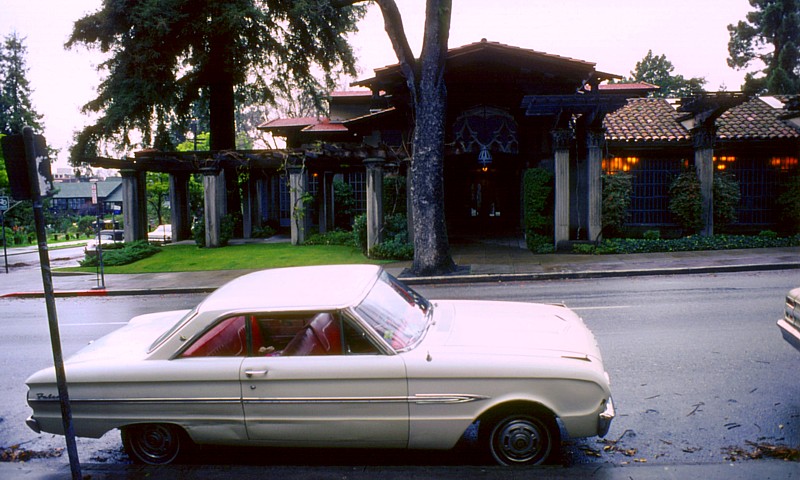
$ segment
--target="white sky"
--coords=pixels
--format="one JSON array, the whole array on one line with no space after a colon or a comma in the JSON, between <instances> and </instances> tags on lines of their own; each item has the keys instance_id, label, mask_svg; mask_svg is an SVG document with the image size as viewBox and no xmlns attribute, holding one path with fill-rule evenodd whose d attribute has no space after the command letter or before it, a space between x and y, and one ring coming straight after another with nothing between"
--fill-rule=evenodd
<instances>
[{"instance_id":1,"label":"white sky","mask_svg":"<svg viewBox=\"0 0 800 480\"><path fill-rule=\"evenodd\" d=\"M627 76L651 48L655 55L665 54L675 67L674 73L689 77L706 77L708 90L716 90L723 86L728 90L739 90L745 73L730 68L726 65L728 36L727 25L743 20L751 8L747 0L674 0L668 1L626 0L454 0L449 46L456 47L485 39L595 63L598 70ZM81 106L94 98L99 79L96 69L101 57L81 47L66 52L62 47L77 19L100 8L101 0L0 0L0 39L13 32L25 38L27 49L28 78L33 90L32 101L37 112L44 115L45 135L49 145L61 150L57 166L65 166L73 135L90 121L80 113ZM360 60L361 78L371 77L374 68L396 63L396 58L383 28L383 20L379 10L374 5L360 25L360 31L352 40ZM425 0L397 0L412 48L418 54L421 47Z\"/></svg>"}]
</instances>

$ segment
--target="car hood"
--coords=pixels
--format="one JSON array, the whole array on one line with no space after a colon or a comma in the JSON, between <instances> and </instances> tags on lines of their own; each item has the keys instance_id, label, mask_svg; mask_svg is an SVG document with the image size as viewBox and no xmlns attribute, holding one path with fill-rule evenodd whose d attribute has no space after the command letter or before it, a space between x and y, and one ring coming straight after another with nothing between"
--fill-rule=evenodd
<instances>
[{"instance_id":1,"label":"car hood","mask_svg":"<svg viewBox=\"0 0 800 480\"><path fill-rule=\"evenodd\" d=\"M440 301L436 303L435 333L430 340L441 349L456 352L465 352L512 355L540 355L590 357L602 362L600 351L595 338L578 315L564 306L556 305L514 302L478 301Z\"/></svg>"}]
</instances>

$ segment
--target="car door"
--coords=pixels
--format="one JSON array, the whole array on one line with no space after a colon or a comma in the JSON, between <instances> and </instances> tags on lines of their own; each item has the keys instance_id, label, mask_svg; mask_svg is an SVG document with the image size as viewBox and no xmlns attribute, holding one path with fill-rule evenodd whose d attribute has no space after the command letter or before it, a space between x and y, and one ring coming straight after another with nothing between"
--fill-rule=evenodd
<instances>
[{"instance_id":1,"label":"car door","mask_svg":"<svg viewBox=\"0 0 800 480\"><path fill-rule=\"evenodd\" d=\"M408 440L408 403L404 362L399 356L382 354L367 342L354 326L337 313L324 313L334 319L323 333L310 331L318 315L307 314L301 319L296 318L260 319L262 331L293 324L302 326L285 345L275 333L262 335L277 345L255 345L254 354L243 361L241 373L244 413L248 436L252 442L265 445L405 448ZM312 338L314 346L302 340Z\"/></svg>"}]
</instances>

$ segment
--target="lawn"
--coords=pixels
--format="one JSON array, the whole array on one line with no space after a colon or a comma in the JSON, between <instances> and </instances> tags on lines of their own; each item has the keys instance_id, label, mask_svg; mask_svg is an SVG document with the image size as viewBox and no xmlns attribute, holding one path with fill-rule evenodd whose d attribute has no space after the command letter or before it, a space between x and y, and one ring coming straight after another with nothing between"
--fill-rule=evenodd
<instances>
[{"instance_id":1,"label":"lawn","mask_svg":"<svg viewBox=\"0 0 800 480\"><path fill-rule=\"evenodd\" d=\"M384 263L366 258L358 248L346 246L293 246L288 243L231 245L219 248L199 248L194 245L171 245L162 247L160 252L152 256L128 265L104 267L104 273L115 274L174 272L216 270L255 269L310 265ZM94 267L76 268L70 270L94 272Z\"/></svg>"}]
</instances>

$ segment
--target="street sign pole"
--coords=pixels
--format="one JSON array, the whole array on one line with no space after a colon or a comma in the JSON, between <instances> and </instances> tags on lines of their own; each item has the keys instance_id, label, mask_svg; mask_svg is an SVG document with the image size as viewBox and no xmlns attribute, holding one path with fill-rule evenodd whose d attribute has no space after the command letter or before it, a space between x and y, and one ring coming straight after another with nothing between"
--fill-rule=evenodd
<instances>
[{"instance_id":1,"label":"street sign pole","mask_svg":"<svg viewBox=\"0 0 800 480\"><path fill-rule=\"evenodd\" d=\"M9 272L7 253L6 236L5 226L4 219L4 211L0 209L0 228L2 228L2 239L4 256L5 266L5 273L8 274Z\"/></svg>"},{"instance_id":2,"label":"street sign pole","mask_svg":"<svg viewBox=\"0 0 800 480\"><path fill-rule=\"evenodd\" d=\"M43 183L40 168L41 157L37 156L36 141L31 127L25 126L23 130L23 137L28 176L36 230L45 301L47 310L58 392L61 408L62 420L73 480L81 480L82 476L77 451L76 438L67 388L65 371L52 281L52 277L49 259L45 222L42 203L40 183ZM49 165L47 165L48 174L49 176ZM40 154L44 155L43 150Z\"/></svg>"}]
</instances>

